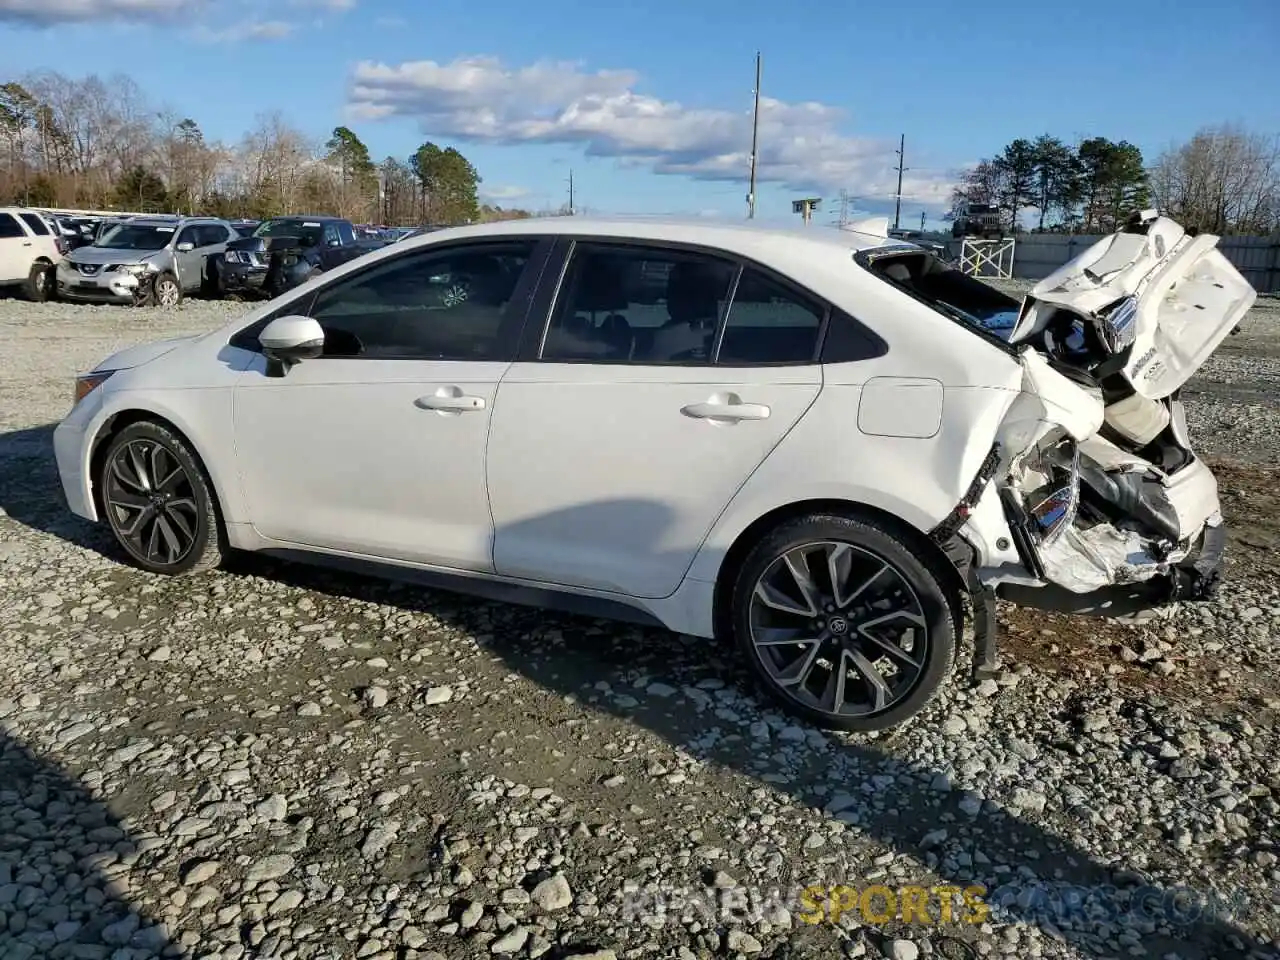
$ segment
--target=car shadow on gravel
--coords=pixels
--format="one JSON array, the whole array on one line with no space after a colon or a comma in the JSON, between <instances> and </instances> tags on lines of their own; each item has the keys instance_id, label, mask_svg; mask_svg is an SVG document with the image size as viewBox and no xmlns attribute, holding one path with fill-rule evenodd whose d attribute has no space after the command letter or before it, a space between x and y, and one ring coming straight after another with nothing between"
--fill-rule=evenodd
<instances>
[{"instance_id":1,"label":"car shadow on gravel","mask_svg":"<svg viewBox=\"0 0 1280 960\"><path fill-rule=\"evenodd\" d=\"M146 845L131 837L106 804L94 797L85 784L8 734L5 723L20 725L23 709L19 703L1 702L0 739L0 956L8 960L55 960L59 958L158 957L172 943L167 929L128 902L128 884L117 875L146 856Z\"/></svg>"},{"instance_id":2,"label":"car shadow on gravel","mask_svg":"<svg viewBox=\"0 0 1280 960\"><path fill-rule=\"evenodd\" d=\"M833 766L852 772L844 811L853 833L896 854L921 861L947 885L985 888L984 901L1006 919L1038 927L1048 936L1095 955L1116 956L1139 944L1149 956L1177 955L1182 960L1280 960L1280 954L1249 950L1257 941L1233 921L1240 911L1256 907L1212 892L1200 876L1171 884L1159 884L1120 863L1103 863L1067 838L989 802L977 817L965 806L976 798L936 787L945 772L900 758L911 751L911 726L877 739L828 736L805 726L804 759L780 781L778 765L769 757L781 744L760 745L739 733L707 740L708 729L736 727L710 709L675 708L667 697L614 698L591 695L599 682L647 676L679 683L686 694L697 683L723 681L763 715L778 717L771 704L759 700L732 652L713 643L657 630L484 600L259 556L239 556L231 570L339 599L350 599L428 614L475 638L506 667L554 694L605 712L715 766L787 795L798 805L822 808L830 796L824 785ZM955 941L976 941L976 928L910 926L895 919L875 926L872 948L890 938L931 939L942 956L977 956ZM820 867L815 855L796 869L796 889L809 885L868 887L876 866L863 861ZM965 850L1000 866L990 875L939 861L936 830L959 826ZM1107 922L1108 934L1100 937L1086 917ZM905 883L929 884L923 876Z\"/></svg>"},{"instance_id":3,"label":"car shadow on gravel","mask_svg":"<svg viewBox=\"0 0 1280 960\"><path fill-rule=\"evenodd\" d=\"M1120 864L1105 864L1065 837L987 801L977 816L971 807L976 798L936 786L947 773L888 754L892 746L903 756L911 751L911 726L880 738L830 737L803 727L803 757L778 778L777 743L763 746L738 733L708 739L708 729L738 726L718 716L714 701L708 712L691 707L674 709L670 699L584 697L599 681L646 675L678 681L686 692L700 683L726 681L754 713L774 714L772 706L758 700L731 649L666 632L487 601L258 556L233 556L228 573L262 577L337 599L355 599L430 614L475 637L508 668L558 696L574 698L723 769L790 796L797 805L820 808L829 803L828 776L833 768L849 771L847 808L829 811L867 841L923 863L946 883L961 887L983 885L987 903L1057 939L1094 954L1118 955L1139 944L1151 957L1175 953L1183 960L1223 960L1276 955L1247 949L1254 939L1234 923L1224 905L1238 911L1242 905L1202 898L1203 879L1191 876L1178 885L1152 883ZM51 426L0 434L0 506L17 522L115 558L116 553L104 533L68 514L58 489L50 442ZM937 831L958 826L968 852L999 866L988 873L939 858ZM855 883L876 869L872 863L854 861L843 875L797 877L797 885ZM879 926L881 935L927 938L938 935L893 921ZM1100 937L1084 917L1107 920L1108 936ZM973 940L973 928L957 935Z\"/></svg>"},{"instance_id":4,"label":"car shadow on gravel","mask_svg":"<svg viewBox=\"0 0 1280 960\"><path fill-rule=\"evenodd\" d=\"M86 521L69 512L62 494L52 446L53 423L42 426L0 433L0 510L12 519L30 528L51 534L63 540L115 559L121 555L106 529Z\"/></svg>"}]
</instances>

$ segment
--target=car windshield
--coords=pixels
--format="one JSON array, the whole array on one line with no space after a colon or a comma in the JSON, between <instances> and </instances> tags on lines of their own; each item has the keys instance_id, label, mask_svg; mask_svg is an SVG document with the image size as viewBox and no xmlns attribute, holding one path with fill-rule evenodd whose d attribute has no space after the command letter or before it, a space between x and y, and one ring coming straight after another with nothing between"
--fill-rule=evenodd
<instances>
[{"instance_id":1,"label":"car windshield","mask_svg":"<svg viewBox=\"0 0 1280 960\"><path fill-rule=\"evenodd\" d=\"M1007 342L1016 324L1021 304L1019 300L947 264L931 253L914 248L901 248L897 250L874 251L865 258L865 264L872 273L923 301L945 315Z\"/></svg>"},{"instance_id":2,"label":"car windshield","mask_svg":"<svg viewBox=\"0 0 1280 960\"><path fill-rule=\"evenodd\" d=\"M137 250L159 250L166 246L175 232L175 226L163 225L119 224L109 228L94 242L93 246L103 248Z\"/></svg>"},{"instance_id":3,"label":"car windshield","mask_svg":"<svg viewBox=\"0 0 1280 960\"><path fill-rule=\"evenodd\" d=\"M254 237L268 238L272 237L295 236L299 238L302 246L307 247L317 246L321 243L322 231L322 225L318 222L293 219L267 220L259 225L253 233Z\"/></svg>"}]
</instances>

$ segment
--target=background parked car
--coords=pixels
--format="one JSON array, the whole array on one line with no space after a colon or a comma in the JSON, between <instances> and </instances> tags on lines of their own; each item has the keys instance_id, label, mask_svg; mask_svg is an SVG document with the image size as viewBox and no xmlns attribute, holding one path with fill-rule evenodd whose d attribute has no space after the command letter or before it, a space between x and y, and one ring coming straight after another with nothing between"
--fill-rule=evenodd
<instances>
[{"instance_id":1,"label":"background parked car","mask_svg":"<svg viewBox=\"0 0 1280 960\"><path fill-rule=\"evenodd\" d=\"M55 266L62 258L67 249L66 242L51 229L43 217L35 211L16 207L0 207L0 288L22 287L27 296L34 301L42 302L48 299L53 289L52 275Z\"/></svg>"},{"instance_id":2,"label":"background parked car","mask_svg":"<svg viewBox=\"0 0 1280 960\"><path fill-rule=\"evenodd\" d=\"M123 303L153 302L163 305L177 305L185 294L201 291L209 295L216 295L216 276L209 260L222 254L228 241L237 235L228 222L211 218L140 217L114 224L91 244L74 251L57 266L57 291L68 299Z\"/></svg>"},{"instance_id":3,"label":"background parked car","mask_svg":"<svg viewBox=\"0 0 1280 960\"><path fill-rule=\"evenodd\" d=\"M304 282L312 277L370 251L382 248L387 242L380 239L360 239L351 221L341 218L322 216L289 216L264 220L250 236L233 240L215 263L220 289L223 293L275 296Z\"/></svg>"}]
</instances>

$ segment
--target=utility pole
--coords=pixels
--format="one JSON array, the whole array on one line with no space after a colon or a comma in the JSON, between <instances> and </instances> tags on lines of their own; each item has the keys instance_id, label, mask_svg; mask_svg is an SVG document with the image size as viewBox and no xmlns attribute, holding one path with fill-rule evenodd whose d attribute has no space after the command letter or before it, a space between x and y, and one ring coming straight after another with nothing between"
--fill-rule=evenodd
<instances>
[{"instance_id":1,"label":"utility pole","mask_svg":"<svg viewBox=\"0 0 1280 960\"><path fill-rule=\"evenodd\" d=\"M756 60L756 73L754 93L752 140L750 159L749 189L747 197L748 207L748 219L754 219L756 204L756 183L759 121L760 93L762 70L762 61L761 54L757 51Z\"/></svg>"},{"instance_id":2,"label":"utility pole","mask_svg":"<svg viewBox=\"0 0 1280 960\"><path fill-rule=\"evenodd\" d=\"M568 216L575 216L575 197L573 171L570 167L568 179Z\"/></svg>"},{"instance_id":3,"label":"utility pole","mask_svg":"<svg viewBox=\"0 0 1280 960\"><path fill-rule=\"evenodd\" d=\"M921 210L920 218L921 224L920 229L922 233L925 231L926 219L926 212Z\"/></svg>"},{"instance_id":4,"label":"utility pole","mask_svg":"<svg viewBox=\"0 0 1280 960\"><path fill-rule=\"evenodd\" d=\"M900 138L900 147L896 152L899 157L899 161L897 169L897 189L895 197L895 206L894 229L899 229L903 174L905 169L904 165L905 155L905 133Z\"/></svg>"}]
</instances>

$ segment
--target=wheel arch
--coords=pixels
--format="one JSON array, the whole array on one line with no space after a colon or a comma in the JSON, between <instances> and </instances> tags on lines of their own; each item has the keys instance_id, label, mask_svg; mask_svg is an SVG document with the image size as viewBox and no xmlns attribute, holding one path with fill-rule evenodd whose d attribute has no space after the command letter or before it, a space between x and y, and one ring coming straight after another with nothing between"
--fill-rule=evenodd
<instances>
[{"instance_id":1,"label":"wheel arch","mask_svg":"<svg viewBox=\"0 0 1280 960\"><path fill-rule=\"evenodd\" d=\"M169 416L144 408L126 408L108 417L99 428L90 447L88 480L95 512L100 518L104 516L104 508L101 485L98 480L111 439L129 426L142 422L154 422L178 435L189 447L208 480L219 514L224 524L228 521L226 510L228 502L215 471L210 470L209 463L200 446L182 425Z\"/></svg>"},{"instance_id":2,"label":"wheel arch","mask_svg":"<svg viewBox=\"0 0 1280 960\"><path fill-rule=\"evenodd\" d=\"M772 530L790 521L814 514L827 514L858 519L874 520L902 539L938 578L952 606L952 617L957 620L957 633L963 616L961 598L967 589L958 568L941 547L916 526L887 510L862 502L829 498L812 498L774 507L750 523L738 534L726 552L717 572L713 595L713 624L716 637L723 639L731 636L731 602L733 586L742 565L751 549Z\"/></svg>"}]
</instances>

